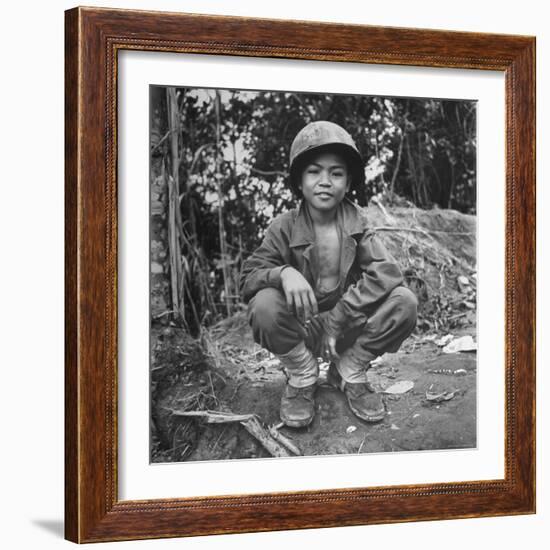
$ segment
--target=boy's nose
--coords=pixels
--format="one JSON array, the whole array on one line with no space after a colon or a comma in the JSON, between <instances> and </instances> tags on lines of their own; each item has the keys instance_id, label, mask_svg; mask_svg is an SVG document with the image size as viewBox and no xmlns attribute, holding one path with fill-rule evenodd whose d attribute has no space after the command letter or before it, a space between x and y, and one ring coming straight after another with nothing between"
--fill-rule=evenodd
<instances>
[{"instance_id":1,"label":"boy's nose","mask_svg":"<svg viewBox=\"0 0 550 550\"><path fill-rule=\"evenodd\" d=\"M321 177L319 183L319 185L324 186L330 186L330 180L329 176L326 172L322 172Z\"/></svg>"}]
</instances>

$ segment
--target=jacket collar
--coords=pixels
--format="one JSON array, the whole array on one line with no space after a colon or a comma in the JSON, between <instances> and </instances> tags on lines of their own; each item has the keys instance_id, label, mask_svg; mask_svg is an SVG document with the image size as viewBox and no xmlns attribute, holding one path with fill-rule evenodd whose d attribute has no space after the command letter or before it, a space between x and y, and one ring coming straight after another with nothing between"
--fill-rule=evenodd
<instances>
[{"instance_id":1,"label":"jacket collar","mask_svg":"<svg viewBox=\"0 0 550 550\"><path fill-rule=\"evenodd\" d=\"M363 233L367 228L367 220L364 211L358 207L347 198L345 198L338 207L337 214L337 221L344 237ZM315 242L315 236L313 228L313 223L306 207L305 201L301 200L290 236L290 247L297 247L311 244Z\"/></svg>"}]
</instances>

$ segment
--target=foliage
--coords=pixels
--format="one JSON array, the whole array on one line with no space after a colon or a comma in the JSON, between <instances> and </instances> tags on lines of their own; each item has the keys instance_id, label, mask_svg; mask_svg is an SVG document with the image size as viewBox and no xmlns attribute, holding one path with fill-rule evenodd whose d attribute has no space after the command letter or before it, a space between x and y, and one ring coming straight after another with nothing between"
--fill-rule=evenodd
<instances>
[{"instance_id":1,"label":"foliage","mask_svg":"<svg viewBox=\"0 0 550 550\"><path fill-rule=\"evenodd\" d=\"M365 161L366 185L352 198L364 206L373 194L391 204L400 196L423 208L436 206L475 213L476 183L476 103L467 101L373 97L284 92L258 92L225 90L153 87L151 93L151 132L152 180L164 171L172 176L178 193L179 207L174 223L179 223L178 242L181 249L180 302L171 309L184 312L182 321L194 329L217 320L224 308L227 315L239 303L237 280L241 262L258 244L273 217L295 205L296 199L286 184L289 147L296 133L311 120L330 120L345 127L354 138ZM170 109L177 110L177 120L170 116ZM183 299L194 307L181 307ZM174 105L170 108L170 92Z\"/></svg>"}]
</instances>

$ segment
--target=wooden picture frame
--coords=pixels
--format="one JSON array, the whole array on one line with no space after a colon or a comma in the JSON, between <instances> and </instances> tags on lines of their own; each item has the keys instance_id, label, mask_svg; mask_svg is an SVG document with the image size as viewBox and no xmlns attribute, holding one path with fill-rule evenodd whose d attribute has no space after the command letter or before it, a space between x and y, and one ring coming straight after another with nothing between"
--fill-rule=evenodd
<instances>
[{"instance_id":1,"label":"wooden picture frame","mask_svg":"<svg viewBox=\"0 0 550 550\"><path fill-rule=\"evenodd\" d=\"M65 504L66 538L75 542L89 542L338 526L535 513L535 37L303 22L90 8L76 8L66 12L66 97L65 101L66 149L65 181L66 191L66 387L65 391L66 485ZM326 490L285 493L131 501L118 500L117 392L117 52L128 49L186 53L216 54L399 65L478 69L504 72L506 93L506 225L505 478L468 482Z\"/></svg>"}]
</instances>

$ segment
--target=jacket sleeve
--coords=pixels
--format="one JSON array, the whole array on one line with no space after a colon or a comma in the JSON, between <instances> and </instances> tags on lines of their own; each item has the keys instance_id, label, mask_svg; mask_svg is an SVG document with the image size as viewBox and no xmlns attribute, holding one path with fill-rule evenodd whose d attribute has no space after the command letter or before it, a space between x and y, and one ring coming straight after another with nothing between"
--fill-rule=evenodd
<instances>
[{"instance_id":1,"label":"jacket sleeve","mask_svg":"<svg viewBox=\"0 0 550 550\"><path fill-rule=\"evenodd\" d=\"M240 276L240 287L241 297L245 303L248 303L259 290L268 287L281 288L281 273L284 268L289 266L289 249L284 236L280 229L279 224L272 224L267 230L262 243L244 263L243 263Z\"/></svg>"},{"instance_id":2,"label":"jacket sleeve","mask_svg":"<svg viewBox=\"0 0 550 550\"><path fill-rule=\"evenodd\" d=\"M361 276L357 282L349 286L335 307L331 310L327 320L327 331L334 337L340 336L346 329L369 316L377 308L379 303L389 296L392 290L403 283L403 276L397 264L375 233L369 232L363 236L357 247L357 261Z\"/></svg>"}]
</instances>

